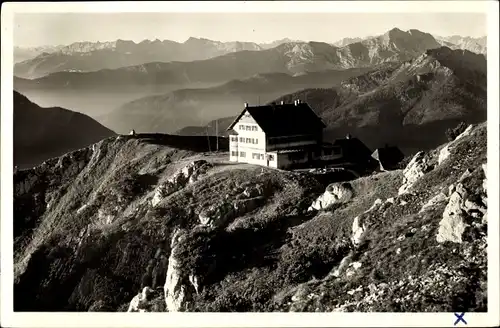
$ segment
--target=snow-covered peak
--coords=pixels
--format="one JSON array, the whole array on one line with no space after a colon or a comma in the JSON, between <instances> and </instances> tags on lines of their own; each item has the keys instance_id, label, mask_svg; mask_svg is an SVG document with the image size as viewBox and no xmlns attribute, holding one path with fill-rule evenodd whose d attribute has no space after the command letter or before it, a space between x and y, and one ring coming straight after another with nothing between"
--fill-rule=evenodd
<instances>
[{"instance_id":1,"label":"snow-covered peak","mask_svg":"<svg viewBox=\"0 0 500 328\"><path fill-rule=\"evenodd\" d=\"M486 36L479 38L473 38L468 36L464 37L457 35L446 37L436 37L439 43L443 45L443 46L447 46L453 49L459 49L468 50L475 53L482 54L486 55L487 51L487 44L486 42L487 38Z\"/></svg>"}]
</instances>

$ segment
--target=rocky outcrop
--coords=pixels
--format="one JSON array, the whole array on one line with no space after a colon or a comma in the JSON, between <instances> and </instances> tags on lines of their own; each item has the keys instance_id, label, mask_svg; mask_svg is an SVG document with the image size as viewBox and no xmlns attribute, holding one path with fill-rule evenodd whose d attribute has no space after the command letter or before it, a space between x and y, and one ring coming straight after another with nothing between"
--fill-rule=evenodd
<instances>
[{"instance_id":1,"label":"rocky outcrop","mask_svg":"<svg viewBox=\"0 0 500 328\"><path fill-rule=\"evenodd\" d=\"M308 209L308 211L319 210L326 210L335 204L344 203L349 201L353 196L353 190L352 186L348 183L333 183L328 185L324 193L316 199Z\"/></svg>"},{"instance_id":2,"label":"rocky outcrop","mask_svg":"<svg viewBox=\"0 0 500 328\"><path fill-rule=\"evenodd\" d=\"M448 241L456 243L462 243L462 234L469 225L466 221L467 217L479 218L483 218L487 210L485 206L469 199L469 193L461 183L458 183L450 197L443 213L443 217L439 224L439 228L436 240L441 243Z\"/></svg>"},{"instance_id":3,"label":"rocky outcrop","mask_svg":"<svg viewBox=\"0 0 500 328\"><path fill-rule=\"evenodd\" d=\"M450 155L451 154L449 150L449 144L445 146L444 146L440 151L438 159L438 163L439 165L447 159Z\"/></svg>"},{"instance_id":4,"label":"rocky outcrop","mask_svg":"<svg viewBox=\"0 0 500 328\"><path fill-rule=\"evenodd\" d=\"M226 201L221 204L215 204L206 209L202 210L198 216L201 225L208 225L217 228L221 228L227 225L232 220L239 216L241 216L254 210L264 203L264 197L259 196L253 198L236 200L232 202Z\"/></svg>"},{"instance_id":5,"label":"rocky outcrop","mask_svg":"<svg viewBox=\"0 0 500 328\"><path fill-rule=\"evenodd\" d=\"M185 279L185 274L182 269L178 256L179 249L178 245L182 238L185 238L182 231L178 230L173 235L171 242L171 254L168 261L168 265L164 287L164 292L166 307L168 312L177 312L188 311L189 305L187 301L189 296L190 290L193 286L184 283Z\"/></svg>"},{"instance_id":6,"label":"rocky outcrop","mask_svg":"<svg viewBox=\"0 0 500 328\"><path fill-rule=\"evenodd\" d=\"M403 172L403 183L399 190L398 194L401 195L408 192L415 182L426 173L432 170L432 166L429 164L428 159L426 155L422 150L414 156Z\"/></svg>"},{"instance_id":7,"label":"rocky outcrop","mask_svg":"<svg viewBox=\"0 0 500 328\"><path fill-rule=\"evenodd\" d=\"M448 197L445 193L440 192L429 200L426 204L424 204L419 212L420 213L421 213L432 207L436 206L436 205L445 201L449 198Z\"/></svg>"},{"instance_id":8,"label":"rocky outcrop","mask_svg":"<svg viewBox=\"0 0 500 328\"><path fill-rule=\"evenodd\" d=\"M235 208L230 202L226 202L219 205L213 205L206 209L202 211L199 215L199 220L202 225L210 225L215 227L219 227L224 225L229 219L234 218L235 214Z\"/></svg>"},{"instance_id":9,"label":"rocky outcrop","mask_svg":"<svg viewBox=\"0 0 500 328\"><path fill-rule=\"evenodd\" d=\"M127 311L128 312L146 312L144 308L145 308L145 303L150 300L150 297L153 291L150 287L144 287L141 293L138 293L132 300Z\"/></svg>"},{"instance_id":10,"label":"rocky outcrop","mask_svg":"<svg viewBox=\"0 0 500 328\"><path fill-rule=\"evenodd\" d=\"M206 173L208 169L213 165L203 160L198 160L190 163L186 166L174 173L169 179L162 183L155 189L153 197L151 201L152 206L156 206L165 198L182 188L197 181L200 175Z\"/></svg>"},{"instance_id":11,"label":"rocky outcrop","mask_svg":"<svg viewBox=\"0 0 500 328\"><path fill-rule=\"evenodd\" d=\"M380 207L383 203L381 199L377 199L371 207L366 211L360 215L354 218L352 226L352 235L351 239L352 243L356 246L360 243L361 239L367 228L367 226L365 218L366 214L367 214L376 209ZM390 202L386 202L386 204L393 204Z\"/></svg>"}]
</instances>

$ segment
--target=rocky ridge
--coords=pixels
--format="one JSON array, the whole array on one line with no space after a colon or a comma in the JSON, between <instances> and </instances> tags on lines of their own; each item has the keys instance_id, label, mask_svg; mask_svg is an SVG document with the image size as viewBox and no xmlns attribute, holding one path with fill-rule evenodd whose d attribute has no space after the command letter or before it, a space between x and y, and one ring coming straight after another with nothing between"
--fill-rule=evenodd
<instances>
[{"instance_id":1,"label":"rocky ridge","mask_svg":"<svg viewBox=\"0 0 500 328\"><path fill-rule=\"evenodd\" d=\"M486 165L486 127L485 123L472 126L454 140L434 150L416 154L404 170L397 170L323 186L311 176L241 164L225 164L216 156L182 151L133 138L110 138L96 145L15 175L15 294L15 309L148 312L158 311L486 311L486 244L487 216Z\"/></svg>"}]
</instances>

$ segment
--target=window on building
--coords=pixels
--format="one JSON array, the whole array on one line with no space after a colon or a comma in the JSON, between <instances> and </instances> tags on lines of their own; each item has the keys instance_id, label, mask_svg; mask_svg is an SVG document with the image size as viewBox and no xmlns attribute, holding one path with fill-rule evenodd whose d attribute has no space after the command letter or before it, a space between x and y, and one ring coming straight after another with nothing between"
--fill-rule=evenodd
<instances>
[{"instance_id":1,"label":"window on building","mask_svg":"<svg viewBox=\"0 0 500 328\"><path fill-rule=\"evenodd\" d=\"M251 138L246 138L246 143L251 143Z\"/></svg>"},{"instance_id":2,"label":"window on building","mask_svg":"<svg viewBox=\"0 0 500 328\"><path fill-rule=\"evenodd\" d=\"M244 143L244 139L245 138L241 137L239 138L241 143Z\"/></svg>"},{"instance_id":3,"label":"window on building","mask_svg":"<svg viewBox=\"0 0 500 328\"><path fill-rule=\"evenodd\" d=\"M270 161L274 161L274 155L270 154L268 154L268 160Z\"/></svg>"},{"instance_id":4,"label":"window on building","mask_svg":"<svg viewBox=\"0 0 500 328\"><path fill-rule=\"evenodd\" d=\"M236 156L237 157L238 156L238 152L236 151L231 151L231 156Z\"/></svg>"},{"instance_id":5,"label":"window on building","mask_svg":"<svg viewBox=\"0 0 500 328\"><path fill-rule=\"evenodd\" d=\"M246 125L248 126L246 126L246 131L250 131L251 130L251 126Z\"/></svg>"},{"instance_id":6,"label":"window on building","mask_svg":"<svg viewBox=\"0 0 500 328\"><path fill-rule=\"evenodd\" d=\"M244 157L242 158L246 157L246 153L244 152L240 152L240 157Z\"/></svg>"},{"instance_id":7,"label":"window on building","mask_svg":"<svg viewBox=\"0 0 500 328\"><path fill-rule=\"evenodd\" d=\"M264 154L260 154L260 159L263 160L264 160Z\"/></svg>"},{"instance_id":8,"label":"window on building","mask_svg":"<svg viewBox=\"0 0 500 328\"><path fill-rule=\"evenodd\" d=\"M258 130L257 126L252 126L252 131L258 131Z\"/></svg>"},{"instance_id":9,"label":"window on building","mask_svg":"<svg viewBox=\"0 0 500 328\"><path fill-rule=\"evenodd\" d=\"M261 158L261 154L257 153L253 153L252 156L253 159L259 160Z\"/></svg>"}]
</instances>

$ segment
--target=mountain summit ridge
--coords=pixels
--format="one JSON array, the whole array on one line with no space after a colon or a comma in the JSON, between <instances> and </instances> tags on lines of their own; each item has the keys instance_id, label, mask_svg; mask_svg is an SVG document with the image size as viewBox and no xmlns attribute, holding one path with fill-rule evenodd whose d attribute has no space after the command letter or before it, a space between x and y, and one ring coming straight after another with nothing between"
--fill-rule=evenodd
<instances>
[{"instance_id":1,"label":"mountain summit ridge","mask_svg":"<svg viewBox=\"0 0 500 328\"><path fill-rule=\"evenodd\" d=\"M215 41L204 38L189 37L184 43L167 40L144 40L138 43L128 40L119 40L108 42L76 42L58 49L54 52L41 54L40 56L16 64L14 70L17 77L36 78L64 70L85 71L95 71L103 69L116 69L127 66L141 65L150 62L194 61L214 58L243 51L268 51L287 45L287 47L309 47L314 57L318 50L319 58L314 60L326 61L323 65L332 68L347 68L393 60L404 60L418 52L431 47L438 47L442 45L479 51L485 54L486 48L469 47L467 42L460 42L456 44L449 41L438 40L430 34L414 29L405 32L398 28L394 28L378 36L356 39L357 42L347 42L341 47L324 42L306 41L294 41L287 38L266 44L258 44L254 42L243 42L237 41L225 42ZM309 59L308 65L313 65ZM298 66L302 65L299 60Z\"/></svg>"}]
</instances>

